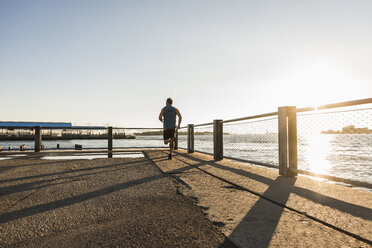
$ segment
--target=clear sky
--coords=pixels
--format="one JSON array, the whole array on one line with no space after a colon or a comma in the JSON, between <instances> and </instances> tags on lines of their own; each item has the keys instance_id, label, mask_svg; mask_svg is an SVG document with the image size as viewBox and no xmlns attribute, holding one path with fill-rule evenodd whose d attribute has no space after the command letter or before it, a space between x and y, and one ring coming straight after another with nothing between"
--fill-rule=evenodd
<instances>
[{"instance_id":1,"label":"clear sky","mask_svg":"<svg viewBox=\"0 0 372 248\"><path fill-rule=\"evenodd\" d=\"M372 97L372 1L314 0L273 1L253 0L236 1L202 0L137 1L49 0L0 0L0 121L65 121L82 125L89 124L94 125L108 124L127 127L160 127L161 123L157 119L167 97L172 97L184 118L183 124L210 122L214 119L228 119L276 111L278 106L291 105L303 107Z\"/></svg>"}]
</instances>

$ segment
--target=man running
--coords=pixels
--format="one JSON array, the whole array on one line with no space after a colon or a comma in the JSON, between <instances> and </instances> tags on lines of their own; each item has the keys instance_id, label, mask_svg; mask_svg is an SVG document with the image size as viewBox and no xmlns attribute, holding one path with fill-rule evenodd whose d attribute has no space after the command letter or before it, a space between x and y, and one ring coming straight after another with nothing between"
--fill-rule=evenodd
<instances>
[{"instance_id":1,"label":"man running","mask_svg":"<svg viewBox=\"0 0 372 248\"><path fill-rule=\"evenodd\" d=\"M172 98L168 98L166 102L166 106L162 109L159 115L159 119L163 124L163 133L164 143L166 146L169 142L170 152L169 157L167 158L172 159L172 154L174 147L175 136L176 128L176 114L178 117L178 124L177 129L179 129L181 124L182 118L182 117L178 109L172 106L173 101Z\"/></svg>"}]
</instances>

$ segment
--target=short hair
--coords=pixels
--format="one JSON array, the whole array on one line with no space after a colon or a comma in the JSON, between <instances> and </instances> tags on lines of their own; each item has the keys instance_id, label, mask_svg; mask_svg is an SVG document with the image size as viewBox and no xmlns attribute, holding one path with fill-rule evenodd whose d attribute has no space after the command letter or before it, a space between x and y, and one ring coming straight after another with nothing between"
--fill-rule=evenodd
<instances>
[{"instance_id":1,"label":"short hair","mask_svg":"<svg viewBox=\"0 0 372 248\"><path fill-rule=\"evenodd\" d=\"M168 98L167 101L168 104L172 105L173 102L172 98Z\"/></svg>"}]
</instances>

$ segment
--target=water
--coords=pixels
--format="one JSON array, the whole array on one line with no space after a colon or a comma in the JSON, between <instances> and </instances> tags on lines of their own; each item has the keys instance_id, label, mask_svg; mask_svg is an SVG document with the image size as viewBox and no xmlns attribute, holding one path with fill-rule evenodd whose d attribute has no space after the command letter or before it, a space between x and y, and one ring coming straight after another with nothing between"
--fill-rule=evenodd
<instances>
[{"instance_id":1,"label":"water","mask_svg":"<svg viewBox=\"0 0 372 248\"><path fill-rule=\"evenodd\" d=\"M298 141L298 165L299 169L353 180L372 183L372 134L319 134L317 135L299 136ZM266 134L247 134L243 135L237 134L224 135L224 155L254 161L278 165L278 141L277 134L270 133ZM163 142L161 134L154 136L139 136L135 139L119 140L113 140L114 148L145 147L166 147ZM62 148L74 148L75 144L81 144L85 148L103 148L107 147L107 140L71 140L69 141L43 141L45 148L56 148L57 144ZM213 153L213 139L212 135L195 135L195 150ZM5 151L9 146L15 149L19 149L19 145L26 144L29 149L34 149L34 142L30 141L13 141L7 142L1 141L0 144ZM187 148L187 136L179 136L179 147Z\"/></svg>"},{"instance_id":2,"label":"water","mask_svg":"<svg viewBox=\"0 0 372 248\"><path fill-rule=\"evenodd\" d=\"M83 148L107 148L108 144L108 141L104 139L99 139L95 140L69 140L47 141L42 141L42 143L46 149L56 149L58 143L61 149L71 149L75 147L75 144L79 144L83 146ZM155 136L139 136L135 139L119 139L121 140L115 139L113 141L113 146L117 148L120 147L124 148L135 147L163 147L164 145L162 138L162 136L159 135ZM0 146L2 146L4 150L8 150L9 147L14 150L15 149L19 149L21 145L26 144L27 148L33 150L34 148L34 141L0 141Z\"/></svg>"}]
</instances>

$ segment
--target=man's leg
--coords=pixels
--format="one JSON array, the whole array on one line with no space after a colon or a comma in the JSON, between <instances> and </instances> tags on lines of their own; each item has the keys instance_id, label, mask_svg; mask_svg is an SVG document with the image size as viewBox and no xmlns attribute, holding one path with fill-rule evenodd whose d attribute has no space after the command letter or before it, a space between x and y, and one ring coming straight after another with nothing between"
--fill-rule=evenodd
<instances>
[{"instance_id":1,"label":"man's leg","mask_svg":"<svg viewBox=\"0 0 372 248\"><path fill-rule=\"evenodd\" d=\"M171 138L170 141L170 153L172 153L174 148L174 138Z\"/></svg>"},{"instance_id":2,"label":"man's leg","mask_svg":"<svg viewBox=\"0 0 372 248\"><path fill-rule=\"evenodd\" d=\"M170 149L170 152L168 158L171 159L172 159L172 154L174 147L174 138L171 138L170 141L169 145Z\"/></svg>"}]
</instances>

